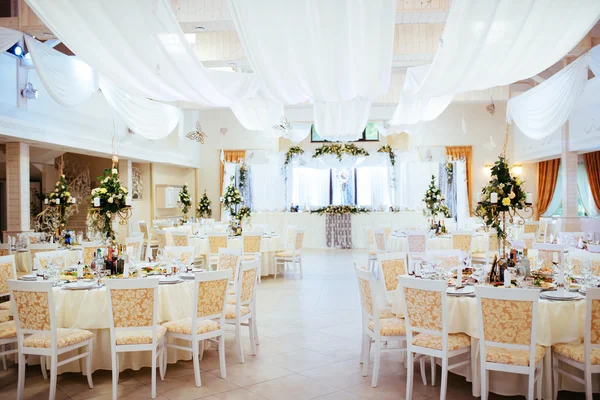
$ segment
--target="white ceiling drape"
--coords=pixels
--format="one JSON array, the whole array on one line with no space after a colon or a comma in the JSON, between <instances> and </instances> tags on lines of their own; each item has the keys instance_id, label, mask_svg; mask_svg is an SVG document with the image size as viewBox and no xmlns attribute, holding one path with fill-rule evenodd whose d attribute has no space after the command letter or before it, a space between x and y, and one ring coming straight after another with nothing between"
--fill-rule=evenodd
<instances>
[{"instance_id":1,"label":"white ceiling drape","mask_svg":"<svg viewBox=\"0 0 600 400\"><path fill-rule=\"evenodd\" d=\"M507 104L507 119L508 123L514 122L525 135L534 139L540 139L548 136L557 131L568 119L576 103L588 85L588 68L592 69L596 76L600 76L600 45L595 47L545 81L522 94L510 99Z\"/></svg>"},{"instance_id":2,"label":"white ceiling drape","mask_svg":"<svg viewBox=\"0 0 600 400\"><path fill-rule=\"evenodd\" d=\"M322 1L318 0L292 1L265 0L258 2L242 0L229 0L229 8L243 47L253 69L264 85L265 90L273 101L290 105L308 102L314 103L314 118L317 131L321 137L330 140L349 140L358 138L366 125L372 98L387 93L390 79L395 18L395 2L391 0L342 0Z\"/></svg>"},{"instance_id":3,"label":"white ceiling drape","mask_svg":"<svg viewBox=\"0 0 600 400\"><path fill-rule=\"evenodd\" d=\"M0 53L4 52L10 48L22 38L22 32L2 27L0 27Z\"/></svg>"},{"instance_id":4,"label":"white ceiling drape","mask_svg":"<svg viewBox=\"0 0 600 400\"><path fill-rule=\"evenodd\" d=\"M418 79L407 86L407 93L419 97L400 102L396 111L397 118L389 122L393 124L415 123L401 117L417 113L418 117L440 115L440 97L473 90L482 90L511 83L534 76L560 60L588 33L600 17L600 2L596 0L579 0L576 6L563 0L497 0L489 1L467 0L455 0L452 4L437 53L426 75L414 74ZM407 104L412 107L411 112L402 110ZM409 68L409 76L413 70Z\"/></svg>"}]
</instances>

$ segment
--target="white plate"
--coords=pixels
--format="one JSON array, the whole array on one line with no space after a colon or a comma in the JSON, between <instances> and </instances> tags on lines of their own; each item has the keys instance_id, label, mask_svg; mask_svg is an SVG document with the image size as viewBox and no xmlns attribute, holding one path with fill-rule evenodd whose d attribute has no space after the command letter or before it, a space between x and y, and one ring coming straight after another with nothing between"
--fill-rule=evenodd
<instances>
[{"instance_id":1,"label":"white plate","mask_svg":"<svg viewBox=\"0 0 600 400\"><path fill-rule=\"evenodd\" d=\"M159 284L176 284L182 282L183 282L183 280L179 278L160 278L159 280Z\"/></svg>"},{"instance_id":2,"label":"white plate","mask_svg":"<svg viewBox=\"0 0 600 400\"><path fill-rule=\"evenodd\" d=\"M87 290L96 287L96 284L92 282L88 282L78 281L76 282L68 283L64 285L63 286L64 289L73 290Z\"/></svg>"},{"instance_id":3,"label":"white plate","mask_svg":"<svg viewBox=\"0 0 600 400\"><path fill-rule=\"evenodd\" d=\"M474 287L469 285L470 286L463 286L462 288L458 289L455 287L450 287L446 289L447 294L452 295L470 295L474 294Z\"/></svg>"},{"instance_id":4,"label":"white plate","mask_svg":"<svg viewBox=\"0 0 600 400\"><path fill-rule=\"evenodd\" d=\"M574 300L583 299L582 295L576 292L574 292L566 291L561 294L558 293L558 291L548 291L546 292L542 292L540 293L540 297L545 299L552 300Z\"/></svg>"},{"instance_id":5,"label":"white plate","mask_svg":"<svg viewBox=\"0 0 600 400\"><path fill-rule=\"evenodd\" d=\"M33 274L28 274L30 275L25 275L21 276L20 280L27 281L37 281L38 279L37 275Z\"/></svg>"},{"instance_id":6,"label":"white plate","mask_svg":"<svg viewBox=\"0 0 600 400\"><path fill-rule=\"evenodd\" d=\"M193 273L180 273L179 276L182 279L193 280L195 278L195 274Z\"/></svg>"}]
</instances>

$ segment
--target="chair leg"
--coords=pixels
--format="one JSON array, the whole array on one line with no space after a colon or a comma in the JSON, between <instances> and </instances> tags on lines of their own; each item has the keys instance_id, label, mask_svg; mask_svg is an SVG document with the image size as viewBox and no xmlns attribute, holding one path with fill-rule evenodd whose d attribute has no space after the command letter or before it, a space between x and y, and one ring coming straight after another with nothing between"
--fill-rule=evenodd
<instances>
[{"instance_id":1,"label":"chair leg","mask_svg":"<svg viewBox=\"0 0 600 400\"><path fill-rule=\"evenodd\" d=\"M159 373L161 381L164 381L165 373L164 366L165 362L164 362L166 355L166 353L165 338L162 339L162 344L159 351Z\"/></svg>"},{"instance_id":2,"label":"chair leg","mask_svg":"<svg viewBox=\"0 0 600 400\"><path fill-rule=\"evenodd\" d=\"M535 379L535 367L532 372L530 369L530 373L528 379L528 385L527 400L534 400Z\"/></svg>"},{"instance_id":3,"label":"chair leg","mask_svg":"<svg viewBox=\"0 0 600 400\"><path fill-rule=\"evenodd\" d=\"M423 356L419 359L420 363L420 369L422 380L423 385L426 386L427 386L426 372L425 365L425 357Z\"/></svg>"},{"instance_id":4,"label":"chair leg","mask_svg":"<svg viewBox=\"0 0 600 400\"><path fill-rule=\"evenodd\" d=\"M303 279L303 275L302 262L302 258L300 257L298 261L300 272L301 279Z\"/></svg>"},{"instance_id":5,"label":"chair leg","mask_svg":"<svg viewBox=\"0 0 600 400\"><path fill-rule=\"evenodd\" d=\"M154 400L156 397L156 372L157 356L156 349L155 347L152 351L152 356L151 377L151 396Z\"/></svg>"},{"instance_id":6,"label":"chair leg","mask_svg":"<svg viewBox=\"0 0 600 400\"><path fill-rule=\"evenodd\" d=\"M40 366L43 378L46 380L48 379L47 373L46 360L46 356L42 356L44 355L40 356Z\"/></svg>"},{"instance_id":7,"label":"chair leg","mask_svg":"<svg viewBox=\"0 0 600 400\"><path fill-rule=\"evenodd\" d=\"M361 350L359 362L361 364L365 363L364 362L364 358L366 342L367 335L366 335L363 330L363 334L361 342Z\"/></svg>"},{"instance_id":8,"label":"chair leg","mask_svg":"<svg viewBox=\"0 0 600 400\"><path fill-rule=\"evenodd\" d=\"M413 354L411 351L407 351L407 359L408 367L407 371L406 394L406 400L411 400L412 396L413 386L414 362L413 358Z\"/></svg>"},{"instance_id":9,"label":"chair leg","mask_svg":"<svg viewBox=\"0 0 600 400\"><path fill-rule=\"evenodd\" d=\"M590 370L586 368L584 371L585 390L586 400L592 400L593 396L592 391L592 374Z\"/></svg>"},{"instance_id":10,"label":"chair leg","mask_svg":"<svg viewBox=\"0 0 600 400\"><path fill-rule=\"evenodd\" d=\"M56 396L57 374L57 370L58 358L56 354L55 354L51 356L50 378L50 387L49 400L54 400Z\"/></svg>"},{"instance_id":11,"label":"chair leg","mask_svg":"<svg viewBox=\"0 0 600 400\"><path fill-rule=\"evenodd\" d=\"M195 383L196 387L201 387L201 380L199 362L199 357L198 352L199 348L199 344L198 342L194 342L192 343L193 353L193 362L195 379Z\"/></svg>"},{"instance_id":12,"label":"chair leg","mask_svg":"<svg viewBox=\"0 0 600 400\"><path fill-rule=\"evenodd\" d=\"M481 397L481 400L487 400L488 395L487 382L487 370L486 370L484 362L482 361L480 376Z\"/></svg>"},{"instance_id":13,"label":"chair leg","mask_svg":"<svg viewBox=\"0 0 600 400\"><path fill-rule=\"evenodd\" d=\"M4 356L0 356L2 357L3 369L4 370L6 371L7 369L6 355L2 355Z\"/></svg>"},{"instance_id":14,"label":"chair leg","mask_svg":"<svg viewBox=\"0 0 600 400\"><path fill-rule=\"evenodd\" d=\"M432 386L435 386L436 380L436 366L435 357L431 356L430 355L431 370L431 374Z\"/></svg>"},{"instance_id":15,"label":"chair leg","mask_svg":"<svg viewBox=\"0 0 600 400\"><path fill-rule=\"evenodd\" d=\"M86 366L87 378L88 384L91 390L94 386L93 387L92 373L92 369L93 339L88 340L87 348L87 352L89 353L86 358Z\"/></svg>"},{"instance_id":16,"label":"chair leg","mask_svg":"<svg viewBox=\"0 0 600 400\"><path fill-rule=\"evenodd\" d=\"M536 389L537 391L536 396L538 400L542 400L542 387L543 367L543 362L540 362L539 371L539 376L536 385Z\"/></svg>"},{"instance_id":17,"label":"chair leg","mask_svg":"<svg viewBox=\"0 0 600 400\"><path fill-rule=\"evenodd\" d=\"M254 312L253 313L253 324L254 334L255 344L258 345L259 345L259 340L257 326L256 316ZM254 310L256 309L254 305Z\"/></svg>"},{"instance_id":18,"label":"chair leg","mask_svg":"<svg viewBox=\"0 0 600 400\"><path fill-rule=\"evenodd\" d=\"M368 335L364 335L366 336L365 343L365 349L363 357L363 363L362 376L365 377L368 375L369 363L370 355L371 343L371 339Z\"/></svg>"},{"instance_id":19,"label":"chair leg","mask_svg":"<svg viewBox=\"0 0 600 400\"><path fill-rule=\"evenodd\" d=\"M377 387L378 376L379 372L380 365L381 347L381 341L379 336L375 340L375 353L373 371L372 383L372 387Z\"/></svg>"},{"instance_id":20,"label":"chair leg","mask_svg":"<svg viewBox=\"0 0 600 400\"><path fill-rule=\"evenodd\" d=\"M445 400L446 396L447 388L448 366L448 359L446 356L442 361L442 372L441 383L440 396L440 400Z\"/></svg>"},{"instance_id":21,"label":"chair leg","mask_svg":"<svg viewBox=\"0 0 600 400\"><path fill-rule=\"evenodd\" d=\"M225 350L225 337L223 332L219 338L219 348L220 366L220 370L221 378L224 379L227 377L226 372Z\"/></svg>"},{"instance_id":22,"label":"chair leg","mask_svg":"<svg viewBox=\"0 0 600 400\"><path fill-rule=\"evenodd\" d=\"M253 356L256 356L256 346L254 334L254 322L252 317L248 321L249 335L251 348L251 352Z\"/></svg>"},{"instance_id":23,"label":"chair leg","mask_svg":"<svg viewBox=\"0 0 600 400\"><path fill-rule=\"evenodd\" d=\"M24 390L25 372L26 362L24 354L20 352L18 352L18 376L17 395L17 399L22 399L23 397Z\"/></svg>"},{"instance_id":24,"label":"chair leg","mask_svg":"<svg viewBox=\"0 0 600 400\"><path fill-rule=\"evenodd\" d=\"M113 400L117 400L117 393L118 377L119 373L117 361L117 355L116 350L113 346L112 351L111 357L112 377L112 388Z\"/></svg>"},{"instance_id":25,"label":"chair leg","mask_svg":"<svg viewBox=\"0 0 600 400\"><path fill-rule=\"evenodd\" d=\"M236 325L235 332L238 350L239 358L239 360L241 364L245 363L241 338L241 324L238 317L238 319L236 319Z\"/></svg>"},{"instance_id":26,"label":"chair leg","mask_svg":"<svg viewBox=\"0 0 600 400\"><path fill-rule=\"evenodd\" d=\"M203 340L201 340L199 344L199 360L202 360L203 358L205 347L205 341Z\"/></svg>"}]
</instances>

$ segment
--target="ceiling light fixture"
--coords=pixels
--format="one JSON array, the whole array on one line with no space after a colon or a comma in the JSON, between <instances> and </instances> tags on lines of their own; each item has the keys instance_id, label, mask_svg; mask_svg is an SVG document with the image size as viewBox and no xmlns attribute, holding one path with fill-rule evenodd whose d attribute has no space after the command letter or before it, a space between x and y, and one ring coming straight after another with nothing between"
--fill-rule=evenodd
<instances>
[{"instance_id":1,"label":"ceiling light fixture","mask_svg":"<svg viewBox=\"0 0 600 400\"><path fill-rule=\"evenodd\" d=\"M193 28L196 29L194 30L201 31L206 30L206 27L202 26L197 26Z\"/></svg>"},{"instance_id":2,"label":"ceiling light fixture","mask_svg":"<svg viewBox=\"0 0 600 400\"><path fill-rule=\"evenodd\" d=\"M52 32L42 32L42 36L54 36Z\"/></svg>"},{"instance_id":3,"label":"ceiling light fixture","mask_svg":"<svg viewBox=\"0 0 600 400\"><path fill-rule=\"evenodd\" d=\"M21 92L22 97L23 97L30 100L35 99L37 99L39 95L38 89L34 89L33 85L29 82L28 82L25 87Z\"/></svg>"},{"instance_id":4,"label":"ceiling light fixture","mask_svg":"<svg viewBox=\"0 0 600 400\"><path fill-rule=\"evenodd\" d=\"M24 50L22 46L18 44L15 44L7 50L10 53L18 57L22 57L24 54Z\"/></svg>"}]
</instances>

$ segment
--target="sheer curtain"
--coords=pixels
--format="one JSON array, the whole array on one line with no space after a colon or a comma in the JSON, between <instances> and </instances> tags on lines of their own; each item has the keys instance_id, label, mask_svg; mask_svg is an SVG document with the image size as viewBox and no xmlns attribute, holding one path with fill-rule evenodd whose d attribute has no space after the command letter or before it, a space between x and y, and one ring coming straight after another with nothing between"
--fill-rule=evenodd
<instances>
[{"instance_id":1,"label":"sheer curtain","mask_svg":"<svg viewBox=\"0 0 600 400\"><path fill-rule=\"evenodd\" d=\"M255 164L251 165L253 183L252 190L253 204L252 208L254 212L280 210L286 208L284 196L285 187L284 178L281 172L281 168L269 163Z\"/></svg>"},{"instance_id":2,"label":"sheer curtain","mask_svg":"<svg viewBox=\"0 0 600 400\"><path fill-rule=\"evenodd\" d=\"M309 207L314 208L329 205L330 177L330 169L300 168L293 168L292 173L292 202L302 208Z\"/></svg>"},{"instance_id":3,"label":"sheer curtain","mask_svg":"<svg viewBox=\"0 0 600 400\"><path fill-rule=\"evenodd\" d=\"M386 165L381 167L365 167L357 169L357 205L362 206L371 207L375 209L379 209L383 206L386 210L391 204L389 177L389 169Z\"/></svg>"},{"instance_id":4,"label":"sheer curtain","mask_svg":"<svg viewBox=\"0 0 600 400\"><path fill-rule=\"evenodd\" d=\"M588 216L592 217L596 217L600 215L599 211L596 207L592 194L587 172L586 167L584 163L579 163L577 173L577 180L579 196L583 205Z\"/></svg>"},{"instance_id":5,"label":"sheer curtain","mask_svg":"<svg viewBox=\"0 0 600 400\"><path fill-rule=\"evenodd\" d=\"M331 180L332 178L331 186L332 194L331 192L332 204L337 205L355 205L355 190L356 186L355 177L355 173L356 169L352 168L348 169L341 169L335 168L331 170Z\"/></svg>"},{"instance_id":6,"label":"sheer curtain","mask_svg":"<svg viewBox=\"0 0 600 400\"><path fill-rule=\"evenodd\" d=\"M470 206L468 198L467 177L466 160L459 160L454 162L454 175L453 179L456 183L456 208L457 225L460 229L464 229L467 225L470 215Z\"/></svg>"},{"instance_id":7,"label":"sheer curtain","mask_svg":"<svg viewBox=\"0 0 600 400\"><path fill-rule=\"evenodd\" d=\"M562 170L563 166L561 162L558 170L558 174L555 188L552 199L547 209L541 216L544 217L549 217L556 213L561 206L562 200Z\"/></svg>"},{"instance_id":8,"label":"sheer curtain","mask_svg":"<svg viewBox=\"0 0 600 400\"><path fill-rule=\"evenodd\" d=\"M398 167L398 174L396 175L397 189L396 195L398 207L414 210L421 210L423 206L422 200L431 180L432 175L436 177L437 182L439 170L439 162L409 162L407 163L400 163Z\"/></svg>"}]
</instances>

